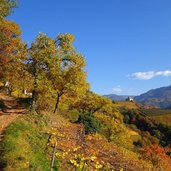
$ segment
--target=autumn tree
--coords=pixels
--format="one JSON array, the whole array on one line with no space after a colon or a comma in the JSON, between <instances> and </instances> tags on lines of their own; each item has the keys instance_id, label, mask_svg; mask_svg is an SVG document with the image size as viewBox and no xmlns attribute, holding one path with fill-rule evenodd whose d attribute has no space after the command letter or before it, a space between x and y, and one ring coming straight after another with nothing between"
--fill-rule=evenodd
<instances>
[{"instance_id":1,"label":"autumn tree","mask_svg":"<svg viewBox=\"0 0 171 171\"><path fill-rule=\"evenodd\" d=\"M39 34L36 39L32 44L28 54L28 58L29 72L32 76L33 82L33 107L37 102L38 96L42 96L46 95L50 98L52 97L56 97L56 103L55 107L54 112L56 112L59 103L61 99L61 97L65 97L65 99L75 99L81 97L85 92L87 87L86 78L86 74L83 69L85 65L85 61L82 55L76 52L73 46L74 36L69 34L59 35L56 40L54 40L43 34Z\"/></svg>"},{"instance_id":2,"label":"autumn tree","mask_svg":"<svg viewBox=\"0 0 171 171\"><path fill-rule=\"evenodd\" d=\"M90 91L87 91L85 95L82 97L83 98L71 107L73 107L78 109L81 113L85 113L88 112L93 114L94 113L98 111L109 113L110 113L114 112L112 111L112 107L113 105L111 100L105 97L99 95Z\"/></svg>"},{"instance_id":3,"label":"autumn tree","mask_svg":"<svg viewBox=\"0 0 171 171\"><path fill-rule=\"evenodd\" d=\"M0 76L1 80L3 76L4 65L10 61L9 57L15 50L16 43L18 42L18 39L21 33L19 26L15 23L4 19L6 17L11 14L12 10L17 6L17 1L15 0L0 0Z\"/></svg>"},{"instance_id":4,"label":"autumn tree","mask_svg":"<svg viewBox=\"0 0 171 171\"><path fill-rule=\"evenodd\" d=\"M16 53L16 48L17 44L21 41L20 37L21 33L19 26L14 22L9 21L5 19L6 15L7 17L17 5L17 1L15 0L1 0L0 3L0 78L2 79L3 77L5 66L10 60L11 62L11 55L17 54Z\"/></svg>"},{"instance_id":5,"label":"autumn tree","mask_svg":"<svg viewBox=\"0 0 171 171\"><path fill-rule=\"evenodd\" d=\"M0 0L0 20L9 15L10 15L13 9L13 8L17 7L17 3L19 3L15 0Z\"/></svg>"},{"instance_id":6,"label":"autumn tree","mask_svg":"<svg viewBox=\"0 0 171 171\"><path fill-rule=\"evenodd\" d=\"M1 20L0 23L0 33L1 37L0 46L0 73L1 81L9 81L7 77L7 75L9 76L10 68L11 70L11 74L14 74L14 71L16 71L14 64L14 63L19 62L19 57L24 56L22 53L26 50L23 49L26 49L26 45L22 42L21 36L20 38L21 32L19 27L16 23L6 20ZM11 64L11 67L8 66ZM14 77L15 79L15 76Z\"/></svg>"},{"instance_id":7,"label":"autumn tree","mask_svg":"<svg viewBox=\"0 0 171 171\"><path fill-rule=\"evenodd\" d=\"M37 37L35 41L31 44L31 48L29 50L28 57L29 73L31 74L33 82L33 89L32 94L33 92L32 99L32 106L35 110L35 106L39 95L46 94L46 95L50 93L51 90L52 92L51 85L50 74L54 68L53 64L54 65L57 66L58 64L57 59L58 61L57 55L56 57L57 53L56 46L54 40L48 37L47 35L40 33ZM58 71L58 70L56 67L55 69ZM56 77L55 79L57 79L57 74Z\"/></svg>"},{"instance_id":8,"label":"autumn tree","mask_svg":"<svg viewBox=\"0 0 171 171\"><path fill-rule=\"evenodd\" d=\"M65 97L70 99L71 100L81 98L85 93L87 89L86 76L86 74L84 70L85 64L85 60L83 56L75 50L73 46L73 42L75 39L73 35L66 33L68 34L61 34L57 37L56 44L58 51L59 66L58 64L57 67L59 67L59 70L52 70L55 72L51 72L51 76L53 87L56 92L56 103L54 111L54 114L58 108L59 103L62 96L66 96Z\"/></svg>"},{"instance_id":9,"label":"autumn tree","mask_svg":"<svg viewBox=\"0 0 171 171\"><path fill-rule=\"evenodd\" d=\"M9 93L16 91L18 92L18 95L23 93L25 89L29 90L31 85L31 80L32 82L31 76L28 71L28 66L26 62L27 60L27 45L21 41L20 40L15 48L15 53L12 53L10 56L8 63L6 63L5 68L4 76L7 81L9 82L9 87L8 85L9 91Z\"/></svg>"}]
</instances>

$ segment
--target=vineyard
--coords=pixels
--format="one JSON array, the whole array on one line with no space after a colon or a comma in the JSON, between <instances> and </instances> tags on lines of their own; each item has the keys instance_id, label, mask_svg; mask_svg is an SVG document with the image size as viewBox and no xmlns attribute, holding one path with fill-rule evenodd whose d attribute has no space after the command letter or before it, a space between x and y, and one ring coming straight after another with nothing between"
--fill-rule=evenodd
<instances>
[{"instance_id":1,"label":"vineyard","mask_svg":"<svg viewBox=\"0 0 171 171\"><path fill-rule=\"evenodd\" d=\"M20 169L27 170L28 168L34 170L40 169L41 170L46 170L50 169L50 163L52 159L52 153L56 145L55 160L53 166L53 170L71 170L71 171L84 169L85 170L115 170L113 171L128 170L133 171L135 168L139 170L146 170L150 167L152 167L150 163L148 164L142 160L140 162L138 155L130 150L120 147L109 141L105 137L99 134L85 135L83 125L81 124L76 124L68 122L66 119L59 115L49 115L44 113L41 117L38 115L34 114L21 117L18 121L9 126L6 131L6 135L3 142L1 151L4 157L1 156L1 166L4 162L6 166L6 170Z\"/></svg>"},{"instance_id":2,"label":"vineyard","mask_svg":"<svg viewBox=\"0 0 171 171\"><path fill-rule=\"evenodd\" d=\"M149 110L144 110L145 113L152 118L159 122L164 124L171 125L171 110L169 109L147 109Z\"/></svg>"}]
</instances>

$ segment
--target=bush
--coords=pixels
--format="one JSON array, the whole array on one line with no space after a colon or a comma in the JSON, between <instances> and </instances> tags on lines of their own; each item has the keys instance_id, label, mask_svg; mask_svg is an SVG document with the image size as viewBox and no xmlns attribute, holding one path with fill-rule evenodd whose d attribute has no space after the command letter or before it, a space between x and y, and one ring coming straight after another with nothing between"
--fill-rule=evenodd
<instances>
[{"instance_id":1,"label":"bush","mask_svg":"<svg viewBox=\"0 0 171 171\"><path fill-rule=\"evenodd\" d=\"M78 121L79 115L80 114L79 111L78 112L75 108L74 110L70 110L68 114L67 115L68 119L69 117L70 122L72 122L73 123Z\"/></svg>"},{"instance_id":2,"label":"bush","mask_svg":"<svg viewBox=\"0 0 171 171\"><path fill-rule=\"evenodd\" d=\"M80 123L82 123L84 125L85 131L86 134L91 133L99 132L101 127L101 125L100 121L96 119L94 115L90 113L84 113L80 114L77 122Z\"/></svg>"},{"instance_id":3,"label":"bush","mask_svg":"<svg viewBox=\"0 0 171 171\"><path fill-rule=\"evenodd\" d=\"M142 149L144 150L141 150L142 157L144 160L151 161L152 165L153 163L154 168L157 168L154 170L163 170L167 171L171 170L171 162L170 157L166 155L166 149L163 148L156 144L153 145L149 146L148 146L144 148Z\"/></svg>"}]
</instances>

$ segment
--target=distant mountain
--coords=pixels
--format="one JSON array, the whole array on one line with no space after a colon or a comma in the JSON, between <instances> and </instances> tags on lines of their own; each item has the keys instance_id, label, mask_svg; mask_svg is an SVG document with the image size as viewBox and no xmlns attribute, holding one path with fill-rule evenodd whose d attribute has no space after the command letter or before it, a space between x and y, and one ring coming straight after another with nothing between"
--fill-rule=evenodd
<instances>
[{"instance_id":1,"label":"distant mountain","mask_svg":"<svg viewBox=\"0 0 171 171\"><path fill-rule=\"evenodd\" d=\"M153 89L143 94L142 94L139 96L134 97L134 99L138 102L142 104L146 104L152 106L163 108L171 108L171 86L167 86L169 87L163 87L155 89Z\"/></svg>"},{"instance_id":2,"label":"distant mountain","mask_svg":"<svg viewBox=\"0 0 171 171\"><path fill-rule=\"evenodd\" d=\"M120 101L124 101L127 100L125 99L129 97L133 97L135 96L123 95L110 94L108 95L104 95L104 96L109 98L113 100Z\"/></svg>"},{"instance_id":3,"label":"distant mountain","mask_svg":"<svg viewBox=\"0 0 171 171\"><path fill-rule=\"evenodd\" d=\"M128 97L133 97L135 100L136 101L142 104L147 104L145 105L153 106L161 108L166 108L171 109L171 85L167 87L156 88L158 89L153 89L149 91L138 96L124 95L117 95L115 94L103 95L113 100L120 101L126 101L124 100Z\"/></svg>"}]
</instances>

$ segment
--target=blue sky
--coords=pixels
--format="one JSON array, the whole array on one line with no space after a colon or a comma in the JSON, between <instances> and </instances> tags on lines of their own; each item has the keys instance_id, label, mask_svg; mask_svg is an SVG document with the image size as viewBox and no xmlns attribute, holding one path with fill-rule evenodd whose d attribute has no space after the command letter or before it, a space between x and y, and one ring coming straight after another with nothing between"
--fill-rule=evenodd
<instances>
[{"instance_id":1,"label":"blue sky","mask_svg":"<svg viewBox=\"0 0 171 171\"><path fill-rule=\"evenodd\" d=\"M71 33L76 37L75 48L85 56L87 63L86 70L88 74L88 80L91 84L92 90L100 94L122 94L137 95L145 92L151 89L163 86L171 85L171 0L81 0L36 0L32 1L28 0L20 0L19 8L15 9L15 12L8 18L15 21L21 26L23 40L29 43L33 41L40 31L54 38L60 33Z\"/></svg>"}]
</instances>

